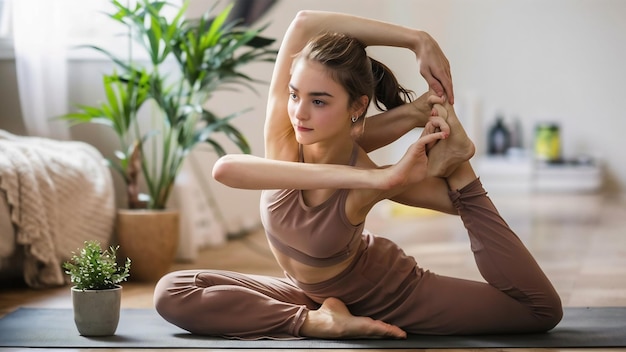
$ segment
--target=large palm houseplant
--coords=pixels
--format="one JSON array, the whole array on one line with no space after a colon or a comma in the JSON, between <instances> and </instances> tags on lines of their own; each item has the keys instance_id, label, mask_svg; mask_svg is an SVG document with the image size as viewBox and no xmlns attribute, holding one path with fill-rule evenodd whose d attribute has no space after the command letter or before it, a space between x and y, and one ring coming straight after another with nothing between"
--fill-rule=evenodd
<instances>
[{"instance_id":1,"label":"large palm houseplant","mask_svg":"<svg viewBox=\"0 0 626 352\"><path fill-rule=\"evenodd\" d=\"M178 215L176 211L164 211L177 176L186 157L198 144L209 145L219 156L227 153L222 141L230 141L245 154L251 150L245 137L230 121L245 111L236 111L222 118L207 109L206 104L216 90L244 87L253 91L256 80L241 69L249 64L257 62L274 62L277 51L271 48L274 40L260 36L266 26L255 29L242 26L240 21L229 19L233 4L229 4L214 16L215 5L196 20L185 18L188 1L179 6L164 1L138 0L132 5L125 5L116 0L111 0L114 9L108 16L119 23L129 43L128 56L122 57L102 47L91 45L84 46L106 55L114 62L113 72L103 75L104 101L95 106L79 105L77 110L62 117L72 124L89 123L104 124L112 129L118 137L120 148L109 162L112 167L119 172L125 183L129 209L151 209L159 212L132 212L133 216L150 216L147 223L138 224L125 218L130 212L121 209L118 213L118 238L127 255L133 260L133 277L142 280L142 260L131 255L135 246L138 252L147 252L145 239L137 239L136 244L128 242L122 233L126 227L134 233L142 229L152 232L160 230L177 233ZM174 246L166 255L169 259L146 258L147 279L155 279L168 269L155 270L154 266L157 261L170 262L162 265L169 267L176 251L177 235L175 239L167 239L166 235L151 235L150 241L157 247ZM170 213L171 219L159 224L165 213Z\"/></svg>"}]
</instances>

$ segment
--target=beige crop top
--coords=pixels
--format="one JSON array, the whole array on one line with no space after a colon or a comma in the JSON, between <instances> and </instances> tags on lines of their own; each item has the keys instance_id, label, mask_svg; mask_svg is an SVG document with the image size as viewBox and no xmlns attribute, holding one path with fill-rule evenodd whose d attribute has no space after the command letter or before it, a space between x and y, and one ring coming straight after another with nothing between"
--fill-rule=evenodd
<instances>
[{"instance_id":1,"label":"beige crop top","mask_svg":"<svg viewBox=\"0 0 626 352\"><path fill-rule=\"evenodd\" d=\"M327 267L342 262L358 249L365 224L352 225L347 218L344 210L349 189L338 189L324 202L316 206L312 207L305 204L301 190L289 190L266 190L262 191L260 202L261 220L265 228L267 237L272 246L281 252L304 264L317 267ZM358 150L355 144L349 165L355 165ZM300 151L300 161L302 161L302 151Z\"/></svg>"}]
</instances>

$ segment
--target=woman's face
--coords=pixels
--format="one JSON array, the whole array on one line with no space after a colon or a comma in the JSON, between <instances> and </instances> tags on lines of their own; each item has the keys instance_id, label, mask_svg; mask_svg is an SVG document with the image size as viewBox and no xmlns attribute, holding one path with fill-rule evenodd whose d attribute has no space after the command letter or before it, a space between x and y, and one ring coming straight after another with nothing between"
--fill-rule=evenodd
<instances>
[{"instance_id":1,"label":"woman's face","mask_svg":"<svg viewBox=\"0 0 626 352\"><path fill-rule=\"evenodd\" d=\"M305 60L298 60L293 67L289 89L290 94L288 106L288 113L298 142L305 145L340 138L344 139L350 137L351 125L351 112L348 107L348 94L344 88L329 76L322 64Z\"/></svg>"}]
</instances>

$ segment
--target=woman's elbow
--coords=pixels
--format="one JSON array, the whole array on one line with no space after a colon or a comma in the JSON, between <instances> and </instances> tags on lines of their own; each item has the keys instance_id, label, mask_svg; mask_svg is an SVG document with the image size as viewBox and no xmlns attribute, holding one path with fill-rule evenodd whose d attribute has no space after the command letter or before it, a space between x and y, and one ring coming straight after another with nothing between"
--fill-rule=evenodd
<instances>
[{"instance_id":1,"label":"woman's elbow","mask_svg":"<svg viewBox=\"0 0 626 352\"><path fill-rule=\"evenodd\" d=\"M235 173L234 156L229 154L219 158L214 165L212 171L212 177L217 181L225 185L229 185L234 173Z\"/></svg>"},{"instance_id":2,"label":"woman's elbow","mask_svg":"<svg viewBox=\"0 0 626 352\"><path fill-rule=\"evenodd\" d=\"M258 168L260 164L259 161L264 159L248 154L228 154L218 159L214 165L212 171L212 175L215 180L229 187L243 189L259 189L255 180L263 176L258 176L260 172L263 175L263 170L257 172L253 171Z\"/></svg>"},{"instance_id":3,"label":"woman's elbow","mask_svg":"<svg viewBox=\"0 0 626 352\"><path fill-rule=\"evenodd\" d=\"M301 25L310 21L310 19L313 13L311 10L299 10L296 14L292 22L297 25Z\"/></svg>"},{"instance_id":4,"label":"woman's elbow","mask_svg":"<svg viewBox=\"0 0 626 352\"><path fill-rule=\"evenodd\" d=\"M319 16L319 12L315 11L307 10L299 10L293 19L290 25L290 31L295 32L301 33L307 37L307 40L312 36L314 31L316 31L316 22L320 22Z\"/></svg>"}]
</instances>

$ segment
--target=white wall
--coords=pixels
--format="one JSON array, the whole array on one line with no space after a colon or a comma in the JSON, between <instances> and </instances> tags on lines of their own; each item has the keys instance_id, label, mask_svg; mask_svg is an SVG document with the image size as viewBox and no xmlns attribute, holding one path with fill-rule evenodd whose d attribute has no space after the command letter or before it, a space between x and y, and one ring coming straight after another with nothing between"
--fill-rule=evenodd
<instances>
[{"instance_id":1,"label":"white wall","mask_svg":"<svg viewBox=\"0 0 626 352\"><path fill-rule=\"evenodd\" d=\"M622 193L626 187L626 165L622 152L626 118L621 103L626 90L626 0L483 0L479 1L451 0L426 1L404 0L383 1L375 0L281 0L260 22L272 21L265 35L280 38L298 9L313 9L346 12L424 29L437 39L451 63L458 112L466 111L471 102L486 129L497 111L503 111L508 117L517 116L522 119L526 146L531 143L534 124L544 119L560 122L564 157L572 157L584 153L600 158L606 163L609 190ZM413 56L404 50L372 48L372 55L385 61L397 74L401 82L419 93L426 89ZM257 218L258 192L233 190L217 184L212 186L221 201L225 213L233 220ZM262 132L265 92L261 85L261 97L250 96L247 106L255 106L254 113L235 122L249 134L256 155L263 155ZM212 104L227 112L241 105L241 96L225 98ZM390 148L375 154L379 161L394 161L398 152ZM253 69L257 73L271 68L266 65ZM262 72L268 79L271 72ZM485 141L477 140L480 148Z\"/></svg>"},{"instance_id":2,"label":"white wall","mask_svg":"<svg viewBox=\"0 0 626 352\"><path fill-rule=\"evenodd\" d=\"M259 23L272 22L264 34L280 40L286 28L299 9L313 9L346 12L424 29L436 38L451 62L458 112L463 114L471 101L483 125L488 126L496 111L502 111L508 116L518 116L522 119L527 145L531 142L533 126L537 120L548 119L561 122L564 155L568 157L583 153L599 157L606 163L610 191L623 193L626 188L626 169L622 149L623 132L626 128L626 117L620 104L626 91L626 0L474 0L392 0L388 1L372 0L280 0ZM215 112L225 115L251 106L254 110L234 122L249 138L255 155L263 155L262 134L267 85L258 85L259 94L226 92L216 95L209 105ZM214 192L224 214L233 227L242 224L248 226L258 223L258 191L233 190L210 179L210 171L215 159L211 154L199 153L196 158L204 164L205 178ZM100 74L110 69L105 63L74 61L70 75L70 102L93 103L101 95ZM371 54L387 63L397 74L402 83L420 94L427 87L419 74L414 56L406 50L372 48ZM116 144L107 142L113 135L101 130L81 126L73 131L73 136L92 141L105 153ZM272 64L257 64L248 68L251 75L269 81ZM374 154L380 162L394 162L401 150L389 148ZM213 4L214 0L192 0L192 8L202 12ZM485 142L477 139L479 147Z\"/></svg>"}]
</instances>

